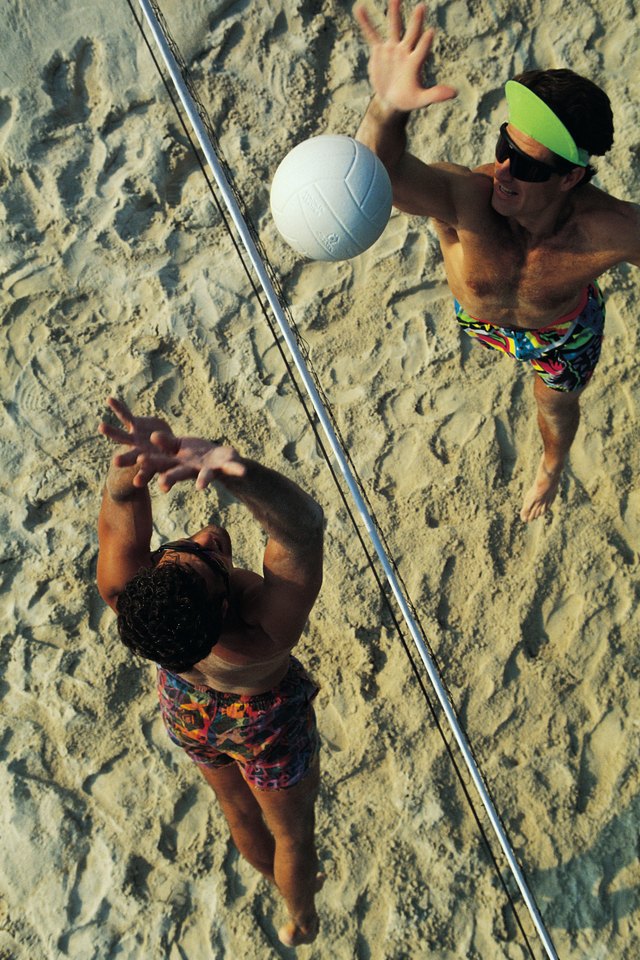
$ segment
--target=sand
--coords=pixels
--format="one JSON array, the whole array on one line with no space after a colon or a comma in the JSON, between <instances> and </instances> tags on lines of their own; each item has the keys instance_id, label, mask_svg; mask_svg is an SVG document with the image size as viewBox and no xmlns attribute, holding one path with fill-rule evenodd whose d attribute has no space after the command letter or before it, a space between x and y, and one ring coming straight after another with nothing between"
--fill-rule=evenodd
<instances>
[{"instance_id":1,"label":"sand","mask_svg":"<svg viewBox=\"0 0 640 960\"><path fill-rule=\"evenodd\" d=\"M317 711L323 742L317 841L329 879L319 899L322 933L300 956L336 960L530 957L420 689L256 298L126 4L9 0L3 6L0 124L2 362L1 397L2 753L0 958L20 960L203 960L294 956L276 940L283 909L271 890L234 853L209 789L185 756L168 742L156 706L152 667L131 660L95 587L96 516L110 449L95 433L106 396L115 391L142 412L162 412L182 431L229 437L241 451L287 472L318 496L327 513L327 577L299 654L322 685ZM280 240L268 212L268 188L278 162L297 141L321 132L354 133L369 97L365 53L347 3L275 0L263 3L164 0L161 7L187 62L288 300L332 409L562 960L635 960L640 953L638 584L640 515L639 473L638 270L622 266L603 277L609 311L602 360L585 397L583 419L552 517L525 527L518 518L521 497L535 470L540 450L527 371L459 339L434 234L424 223L395 212L380 242L355 261L330 265L301 262ZM571 66L602 84L614 99L617 140L596 181L618 197L637 200L640 40L636 2L456 0L431 7L440 31L433 72L460 89L460 98L411 121L412 148L424 157L473 164L490 158L497 125L503 118L502 83L524 66ZM158 540L198 528L218 511L232 529L238 562L259 565L262 537L237 505L186 488L153 497ZM518 912L536 958L544 955L521 903Z\"/></svg>"}]
</instances>

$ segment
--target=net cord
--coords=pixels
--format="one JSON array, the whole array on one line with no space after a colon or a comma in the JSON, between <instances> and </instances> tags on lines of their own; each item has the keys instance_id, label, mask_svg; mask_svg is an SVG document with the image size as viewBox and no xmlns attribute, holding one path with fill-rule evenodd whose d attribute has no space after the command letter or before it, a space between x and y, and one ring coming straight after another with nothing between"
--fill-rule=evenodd
<instances>
[{"instance_id":1,"label":"net cord","mask_svg":"<svg viewBox=\"0 0 640 960\"><path fill-rule=\"evenodd\" d=\"M467 738L456 715L443 682L381 539L378 529L367 507L344 450L338 438L284 311L271 276L266 267L212 143L201 105L197 105L188 88L160 21L156 4L149 0L138 0L160 53L232 220L244 247L304 386L365 530L368 535L419 655L481 801L549 960L559 960L556 951L477 764Z\"/></svg>"}]
</instances>

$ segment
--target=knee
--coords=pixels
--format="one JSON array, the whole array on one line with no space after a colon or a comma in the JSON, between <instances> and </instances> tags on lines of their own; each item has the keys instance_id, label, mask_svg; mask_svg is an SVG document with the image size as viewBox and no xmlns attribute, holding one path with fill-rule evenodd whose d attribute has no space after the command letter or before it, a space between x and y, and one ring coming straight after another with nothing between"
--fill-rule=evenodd
<instances>
[{"instance_id":1,"label":"knee","mask_svg":"<svg viewBox=\"0 0 640 960\"><path fill-rule=\"evenodd\" d=\"M271 820L267 817L266 822L281 850L285 849L300 850L314 845L315 825L315 818L312 812L299 816L287 818L283 820Z\"/></svg>"},{"instance_id":2,"label":"knee","mask_svg":"<svg viewBox=\"0 0 640 960\"><path fill-rule=\"evenodd\" d=\"M540 414L548 421L560 424L574 422L580 419L580 411L579 394L563 393L544 387L544 393L540 390L536 390L535 397Z\"/></svg>"},{"instance_id":3,"label":"knee","mask_svg":"<svg viewBox=\"0 0 640 960\"><path fill-rule=\"evenodd\" d=\"M238 804L221 804L222 810L228 825L232 833L239 831L248 831L252 833L259 829L265 829L265 821L261 811L257 806Z\"/></svg>"}]
</instances>

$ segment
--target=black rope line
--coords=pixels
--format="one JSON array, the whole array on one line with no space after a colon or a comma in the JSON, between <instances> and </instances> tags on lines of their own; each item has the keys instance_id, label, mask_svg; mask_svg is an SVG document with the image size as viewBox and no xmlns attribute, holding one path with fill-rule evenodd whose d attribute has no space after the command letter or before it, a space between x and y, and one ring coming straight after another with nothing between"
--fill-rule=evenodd
<instances>
[{"instance_id":1,"label":"black rope line","mask_svg":"<svg viewBox=\"0 0 640 960\"><path fill-rule=\"evenodd\" d=\"M509 889L466 780L468 775L460 764L451 745L450 736L442 723L434 702L429 692L389 595L389 588L378 572L369 547L362 533L350 502L328 452L315 414L303 389L299 384L295 367L284 349L280 336L242 246L236 236L198 147L184 118L180 104L145 33L143 21L139 18L131 0L126 0L203 176L269 328L298 398L313 432L319 449L326 462L391 619L456 775L501 886L510 905L516 922L530 955L535 960L535 954L521 920L512 894ZM235 184L233 173L227 163L205 107L201 102L181 53L170 33L163 15L155 0L147 0L154 11L166 40L178 65L183 79L213 146L222 169L250 233L317 390L395 574L402 587L407 603L418 626L451 704L453 700L435 655L387 542L384 532L379 525L368 496L341 435L330 404L311 362L309 348L298 329L277 275L268 257L243 199ZM495 808L506 837L508 833L503 820ZM472 756L477 765L477 758L472 746L468 744ZM456 712L459 723L466 736L466 730ZM493 803L493 797L485 781L487 792Z\"/></svg>"}]
</instances>

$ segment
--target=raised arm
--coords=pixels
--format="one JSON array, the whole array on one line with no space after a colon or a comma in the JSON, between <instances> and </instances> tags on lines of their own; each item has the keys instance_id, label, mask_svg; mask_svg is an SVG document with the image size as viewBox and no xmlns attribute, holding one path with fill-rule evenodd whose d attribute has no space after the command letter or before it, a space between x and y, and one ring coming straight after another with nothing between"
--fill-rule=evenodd
<instances>
[{"instance_id":1,"label":"raised arm","mask_svg":"<svg viewBox=\"0 0 640 960\"><path fill-rule=\"evenodd\" d=\"M204 489L211 483L219 484L247 508L266 533L268 538L263 559L263 580L254 582L244 593L242 615L245 622L260 626L268 635L285 644L293 644L299 637L322 583L323 534L324 514L318 503L287 477L253 460L242 457L232 448L194 437L170 437L161 433L151 435L157 451L138 457L139 466L148 476L158 472L158 483L164 491L178 482L195 479L197 489Z\"/></svg>"},{"instance_id":2,"label":"raised arm","mask_svg":"<svg viewBox=\"0 0 640 960\"><path fill-rule=\"evenodd\" d=\"M140 451L149 449L151 432L159 430L171 432L166 423L158 418L134 417L123 403L112 398L107 402L126 428L122 430L103 423L99 429L102 434L123 445L112 458L104 487L98 523L99 550L97 572L98 589L104 600L115 609L119 593L140 568L149 564L149 551L152 529L151 502L146 482L141 482L136 459Z\"/></svg>"},{"instance_id":3,"label":"raised arm","mask_svg":"<svg viewBox=\"0 0 640 960\"><path fill-rule=\"evenodd\" d=\"M424 29L425 11L424 3L416 6L404 31L400 10L401 0L390 0L388 16L388 38L384 40L373 24L365 7L358 4L354 12L362 33L370 48L369 75L374 94L355 137L372 149L385 165L392 181L394 206L408 213L434 217L453 226L457 221L456 187L462 175L468 174L466 168L450 165L430 166L406 152L407 141L405 129L411 110L421 109L456 96L455 89L447 85L424 86L422 76L425 63L429 56L434 36L434 29Z\"/></svg>"},{"instance_id":4,"label":"raised arm","mask_svg":"<svg viewBox=\"0 0 640 960\"><path fill-rule=\"evenodd\" d=\"M627 220L628 245L627 261L635 266L640 267L640 204L632 203L629 206Z\"/></svg>"},{"instance_id":5,"label":"raised arm","mask_svg":"<svg viewBox=\"0 0 640 960\"><path fill-rule=\"evenodd\" d=\"M250 511L268 536L263 561L263 578L247 579L241 613L246 622L259 626L280 643L293 645L301 633L322 583L323 511L315 500L285 476L239 454L234 448L196 437L176 437L162 420L135 417L122 402L111 399L109 405L122 422L124 429L103 423L99 432L124 447L114 456L105 489L99 524L100 548L98 578L101 595L115 608L118 593L141 566L148 563L151 532L151 508L147 485L156 474L160 489L167 492L178 482L195 480L196 489L203 490L213 483L221 485Z\"/></svg>"}]
</instances>

